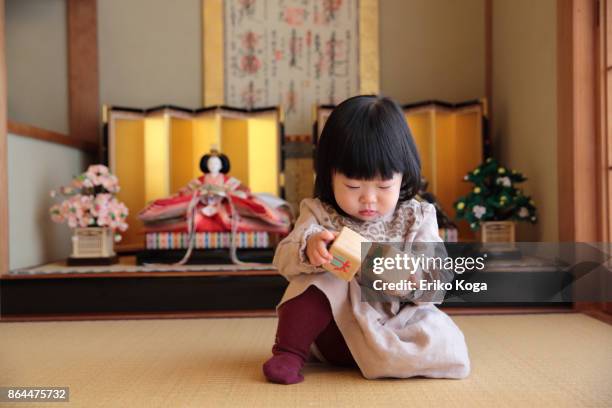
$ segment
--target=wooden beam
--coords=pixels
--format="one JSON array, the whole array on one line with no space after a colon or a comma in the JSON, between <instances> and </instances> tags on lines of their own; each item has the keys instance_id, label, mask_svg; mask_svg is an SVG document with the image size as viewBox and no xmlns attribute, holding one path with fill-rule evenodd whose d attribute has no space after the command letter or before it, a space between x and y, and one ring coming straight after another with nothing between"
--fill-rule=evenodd
<instances>
[{"instance_id":1,"label":"wooden beam","mask_svg":"<svg viewBox=\"0 0 612 408\"><path fill-rule=\"evenodd\" d=\"M612 84L610 80L612 76L612 0L600 1L598 32L596 37L598 64L597 62L596 88L599 107L598 111L599 143L600 165L602 169L603 176L600 183L601 189L600 199L601 203L600 211L604 229L602 239L603 243L612 241L612 130Z\"/></svg>"},{"instance_id":2,"label":"wooden beam","mask_svg":"<svg viewBox=\"0 0 612 408\"><path fill-rule=\"evenodd\" d=\"M599 119L599 93L597 75L598 70L597 9L598 3L590 0L558 0L557 5L557 113L558 153L559 242L602 242L605 235L602 217L603 169L601 164L602 156L598 151L601 147ZM575 310L584 311L601 309L601 304L595 301L574 303ZM578 283L574 288L574 293L582 292ZM576 258L580 258L580 248L576 248Z\"/></svg>"},{"instance_id":3,"label":"wooden beam","mask_svg":"<svg viewBox=\"0 0 612 408\"><path fill-rule=\"evenodd\" d=\"M5 34L5 2L0 0L0 275L7 273L9 266L9 252L8 243L9 239L8 210L8 174L7 129L7 92Z\"/></svg>"},{"instance_id":4,"label":"wooden beam","mask_svg":"<svg viewBox=\"0 0 612 408\"><path fill-rule=\"evenodd\" d=\"M601 240L601 226L599 222L600 204L598 187L599 173L597 148L598 144L598 134L596 118L597 100L596 96L595 61L595 2L588 0L558 0L557 6L557 109L559 204L559 240L563 242L597 242Z\"/></svg>"},{"instance_id":5,"label":"wooden beam","mask_svg":"<svg viewBox=\"0 0 612 408\"><path fill-rule=\"evenodd\" d=\"M574 191L574 125L573 110L574 102L572 85L573 81L573 57L572 53L573 29L572 8L573 0L558 0L557 5L557 129L558 139L557 146L558 162L557 166L558 176L558 187L559 203L563 203L559 207L558 219L559 231L559 241L572 241L575 236L575 225L573 218L575 212Z\"/></svg>"},{"instance_id":6,"label":"wooden beam","mask_svg":"<svg viewBox=\"0 0 612 408\"><path fill-rule=\"evenodd\" d=\"M612 236L612 69L612 0L599 1L600 6L598 27L599 31L597 38L600 60L598 66L599 72L597 76L599 83L598 89L600 93L599 98L601 108L599 112L600 140L601 145L600 152L602 156L601 163L604 175L600 184L602 188L601 200L602 204L602 219L604 226L603 242L612 242ZM608 298L603 301L600 310L610 318L608 322L612 325L612 299Z\"/></svg>"},{"instance_id":7,"label":"wooden beam","mask_svg":"<svg viewBox=\"0 0 612 408\"><path fill-rule=\"evenodd\" d=\"M69 101L69 122L70 136L75 139L86 142L99 144L100 120L99 91L97 25L97 0L67 0L68 41Z\"/></svg>"},{"instance_id":8,"label":"wooden beam","mask_svg":"<svg viewBox=\"0 0 612 408\"><path fill-rule=\"evenodd\" d=\"M485 90L485 94L487 102L487 114L489 121L489 129L493 129L492 117L493 109L493 49L492 26L493 0L485 0L484 8L485 14Z\"/></svg>"},{"instance_id":9,"label":"wooden beam","mask_svg":"<svg viewBox=\"0 0 612 408\"><path fill-rule=\"evenodd\" d=\"M67 135L14 121L8 119L8 131L16 136L21 136L72 147L88 153L93 153L97 152L98 144L92 142L84 141L72 138Z\"/></svg>"},{"instance_id":10,"label":"wooden beam","mask_svg":"<svg viewBox=\"0 0 612 408\"><path fill-rule=\"evenodd\" d=\"M599 20L595 28L597 33L594 37L595 48L594 55L596 61L594 65L595 69L594 77L595 85L596 111L595 109L596 120L595 125L597 133L597 160L596 165L600 168L597 172L601 175L597 181L597 195L599 198L599 211L598 216L600 220L600 242L610 242L610 205L609 184L610 164L609 149L607 137L608 125L607 84L607 54L606 27L609 22L607 21L606 8L606 0L596 1L596 7L599 6L599 10L595 10L596 15Z\"/></svg>"}]
</instances>

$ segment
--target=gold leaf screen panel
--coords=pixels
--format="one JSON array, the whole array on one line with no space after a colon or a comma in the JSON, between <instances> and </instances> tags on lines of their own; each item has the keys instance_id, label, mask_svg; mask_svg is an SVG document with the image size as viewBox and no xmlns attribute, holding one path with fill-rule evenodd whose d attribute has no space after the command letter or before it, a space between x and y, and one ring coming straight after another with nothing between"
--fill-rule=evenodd
<instances>
[{"instance_id":1,"label":"gold leaf screen panel","mask_svg":"<svg viewBox=\"0 0 612 408\"><path fill-rule=\"evenodd\" d=\"M217 148L227 155L231 164L230 174L240 180L254 192L279 195L281 187L280 172L281 159L279 110L275 109L249 114L221 109L215 109L193 114L170 109L146 113L110 109L107 115L108 135L108 153L110 170L119 178L121 189L117 198L124 202L129 210L127 222L129 226L118 249L140 249L144 243L142 224L136 215L152 200L169 196L185 186L189 181L202 175L199 165L201 157L213 148Z\"/></svg>"}]
</instances>

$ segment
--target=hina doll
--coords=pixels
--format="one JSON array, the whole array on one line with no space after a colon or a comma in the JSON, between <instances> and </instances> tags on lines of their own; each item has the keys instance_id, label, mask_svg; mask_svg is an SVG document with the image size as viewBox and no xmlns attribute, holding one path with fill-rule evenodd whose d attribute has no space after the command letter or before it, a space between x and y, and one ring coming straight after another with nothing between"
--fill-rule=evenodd
<instances>
[{"instance_id":1,"label":"hina doll","mask_svg":"<svg viewBox=\"0 0 612 408\"><path fill-rule=\"evenodd\" d=\"M189 232L191 223L194 232L228 232L234 230L240 232L266 232L287 234L290 228L290 213L284 207L269 204L264 196L253 195L248 188L235 178L229 176L230 162L226 155L213 150L201 158L200 165L203 175L189 182L186 186L170 197L158 199L150 203L139 213L139 218L145 223L145 232ZM194 220L190 220L191 213Z\"/></svg>"}]
</instances>

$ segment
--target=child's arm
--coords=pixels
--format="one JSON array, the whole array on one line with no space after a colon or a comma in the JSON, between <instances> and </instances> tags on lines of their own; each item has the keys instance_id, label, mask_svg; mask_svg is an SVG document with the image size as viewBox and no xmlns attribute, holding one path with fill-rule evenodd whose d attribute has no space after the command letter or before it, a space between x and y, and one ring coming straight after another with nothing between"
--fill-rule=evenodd
<instances>
[{"instance_id":1,"label":"child's arm","mask_svg":"<svg viewBox=\"0 0 612 408\"><path fill-rule=\"evenodd\" d=\"M320 225L309 205L305 199L300 206L300 214L291 233L280 242L276 250L273 262L281 274L289 280L293 277L302 274L318 273L326 271L320 266L316 266L311 263L307 254L308 240L318 234L325 240L325 231L330 232ZM311 246L311 252L313 252L315 246ZM319 259L312 259L315 263ZM325 257L324 253L319 256Z\"/></svg>"}]
</instances>

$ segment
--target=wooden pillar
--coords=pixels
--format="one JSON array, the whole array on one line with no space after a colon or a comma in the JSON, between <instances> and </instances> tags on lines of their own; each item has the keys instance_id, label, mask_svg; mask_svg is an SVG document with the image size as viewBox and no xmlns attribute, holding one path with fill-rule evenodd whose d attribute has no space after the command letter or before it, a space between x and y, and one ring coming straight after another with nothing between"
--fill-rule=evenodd
<instances>
[{"instance_id":1,"label":"wooden pillar","mask_svg":"<svg viewBox=\"0 0 612 408\"><path fill-rule=\"evenodd\" d=\"M0 274L4 274L8 272L9 264L9 250L8 243L9 239L8 206L8 178L7 174L8 170L7 155L7 92L5 35L5 2L0 0Z\"/></svg>"},{"instance_id":2,"label":"wooden pillar","mask_svg":"<svg viewBox=\"0 0 612 408\"><path fill-rule=\"evenodd\" d=\"M557 4L557 112L558 154L559 242L578 242L591 243L603 241L605 227L601 215L602 206L601 185L603 174L601 163L602 155L597 151L601 148L600 131L598 124L598 97L597 62L598 2L590 0L559 0ZM575 310L584 311L600 309L600 304L594 300L588 302L584 301L574 302ZM579 260L581 248L576 248L576 256ZM575 295L581 290L578 284L574 289Z\"/></svg>"},{"instance_id":3,"label":"wooden pillar","mask_svg":"<svg viewBox=\"0 0 612 408\"><path fill-rule=\"evenodd\" d=\"M489 121L489 132L493 129L492 119L493 107L493 44L492 29L493 7L493 0L485 0L484 6L485 16L484 15L485 21L485 95L487 102L487 114ZM493 136L489 133L489 137L490 138Z\"/></svg>"},{"instance_id":4,"label":"wooden pillar","mask_svg":"<svg viewBox=\"0 0 612 408\"><path fill-rule=\"evenodd\" d=\"M563 242L598 242L601 238L601 227L599 223L600 205L597 185L600 178L597 151L599 133L596 124L597 97L595 76L596 70L595 30L596 18L595 2L590 0L559 0L557 14L557 100L559 207L559 240Z\"/></svg>"},{"instance_id":5,"label":"wooden pillar","mask_svg":"<svg viewBox=\"0 0 612 408\"><path fill-rule=\"evenodd\" d=\"M70 137L86 142L99 143L100 120L98 59L97 34L97 0L67 0L68 41L69 99L69 130Z\"/></svg>"}]
</instances>

